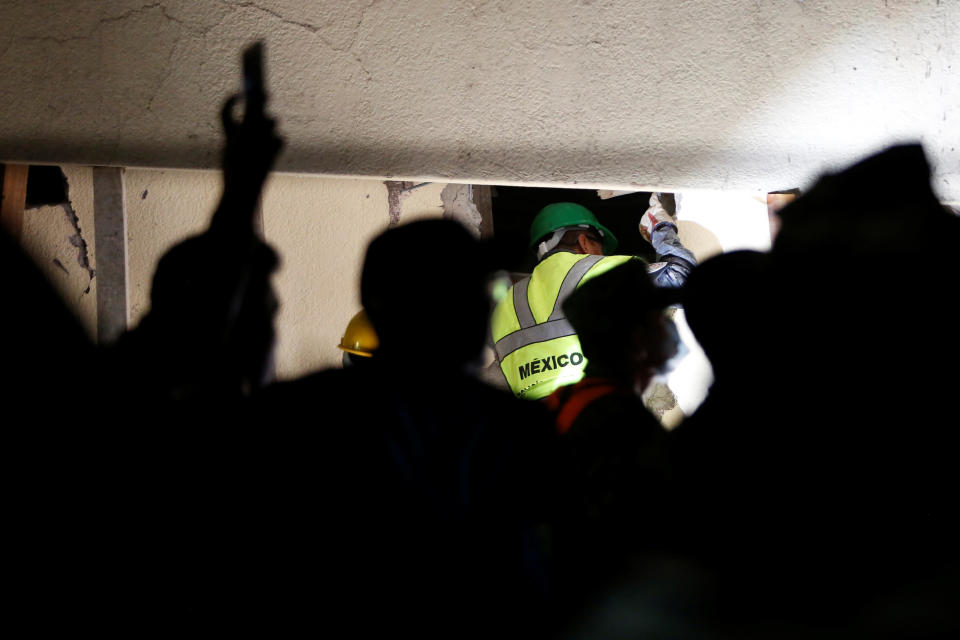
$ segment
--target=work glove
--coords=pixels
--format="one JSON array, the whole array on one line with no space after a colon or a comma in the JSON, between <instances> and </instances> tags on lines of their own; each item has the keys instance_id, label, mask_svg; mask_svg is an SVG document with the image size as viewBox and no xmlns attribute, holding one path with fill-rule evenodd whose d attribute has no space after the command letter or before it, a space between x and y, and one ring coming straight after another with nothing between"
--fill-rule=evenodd
<instances>
[{"instance_id":1,"label":"work glove","mask_svg":"<svg viewBox=\"0 0 960 640\"><path fill-rule=\"evenodd\" d=\"M643 215L640 222L639 229L642 236L649 242L651 242L652 233L663 225L671 225L677 231L677 224L675 218L668 213L663 207L659 200L656 193L652 193L649 202L649 207Z\"/></svg>"}]
</instances>

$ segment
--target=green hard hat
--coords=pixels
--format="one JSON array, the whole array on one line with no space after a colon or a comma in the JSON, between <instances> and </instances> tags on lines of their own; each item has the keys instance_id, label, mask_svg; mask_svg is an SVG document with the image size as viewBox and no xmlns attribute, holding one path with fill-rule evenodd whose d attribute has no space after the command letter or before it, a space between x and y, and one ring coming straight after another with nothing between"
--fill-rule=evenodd
<instances>
[{"instance_id":1,"label":"green hard hat","mask_svg":"<svg viewBox=\"0 0 960 640\"><path fill-rule=\"evenodd\" d=\"M550 204L541 209L532 222L530 229L530 248L534 247L547 235L561 228L582 225L588 225L600 231L603 239L603 250L606 255L610 255L617 247L618 241L609 229L599 223L594 214L584 206L574 203L564 202Z\"/></svg>"}]
</instances>

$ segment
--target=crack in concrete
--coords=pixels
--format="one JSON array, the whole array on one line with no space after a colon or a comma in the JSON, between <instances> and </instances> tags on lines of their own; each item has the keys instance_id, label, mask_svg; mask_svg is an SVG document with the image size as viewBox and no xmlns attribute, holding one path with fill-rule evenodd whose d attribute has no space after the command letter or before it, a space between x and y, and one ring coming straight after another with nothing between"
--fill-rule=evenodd
<instances>
[{"instance_id":1,"label":"crack in concrete","mask_svg":"<svg viewBox=\"0 0 960 640\"><path fill-rule=\"evenodd\" d=\"M60 269L66 274L69 275L69 271L67 269L57 258L53 258L52 263Z\"/></svg>"},{"instance_id":2,"label":"crack in concrete","mask_svg":"<svg viewBox=\"0 0 960 640\"><path fill-rule=\"evenodd\" d=\"M212 24L205 28L201 28L197 29L197 32L204 37L208 35L209 33L223 24L230 12L225 12Z\"/></svg>"},{"instance_id":3,"label":"crack in concrete","mask_svg":"<svg viewBox=\"0 0 960 640\"><path fill-rule=\"evenodd\" d=\"M59 38L55 36L20 36L15 39L20 42L52 42L58 44L65 44L69 42L90 40L92 37L92 31L91 33L83 36L71 36L64 38Z\"/></svg>"},{"instance_id":4,"label":"crack in concrete","mask_svg":"<svg viewBox=\"0 0 960 640\"><path fill-rule=\"evenodd\" d=\"M169 14L165 6L159 2L155 2L125 12L115 16L109 16L99 19L96 26L92 28L84 35L75 35L62 38L47 35L39 36L20 36L15 39L21 42L53 42L59 44L64 44L75 41L83 41L92 39L99 26L123 21L135 15L154 9L159 9L161 14L168 20L198 33L202 34L203 30L191 28L189 24Z\"/></svg>"},{"instance_id":5,"label":"crack in concrete","mask_svg":"<svg viewBox=\"0 0 960 640\"><path fill-rule=\"evenodd\" d=\"M197 32L202 34L202 30L194 28L188 23L168 13L167 8L162 4L158 4L161 14L169 21L174 22L186 28Z\"/></svg>"},{"instance_id":6,"label":"crack in concrete","mask_svg":"<svg viewBox=\"0 0 960 640\"><path fill-rule=\"evenodd\" d=\"M230 2L226 0L220 1L235 10L241 8L253 9L274 17L284 23L304 29L317 37L328 49L340 53L350 53L368 81L372 80L372 75L363 62L352 50L356 42L358 28L365 18L366 11L380 0L375 0L365 7L361 13L361 17L354 29L354 35L347 47L338 47L323 35L322 28L311 23L293 20L274 10L249 0L245 0L241 2Z\"/></svg>"},{"instance_id":7,"label":"crack in concrete","mask_svg":"<svg viewBox=\"0 0 960 640\"><path fill-rule=\"evenodd\" d=\"M138 8L132 9L116 16L109 16L98 20L98 24L106 24L125 20L133 15L135 15L151 9L160 8L164 15L167 15L160 2L156 2L150 4L144 5Z\"/></svg>"},{"instance_id":8,"label":"crack in concrete","mask_svg":"<svg viewBox=\"0 0 960 640\"><path fill-rule=\"evenodd\" d=\"M367 12L373 7L381 1L379 0L372 0L361 10L361 14L354 28L354 33L355 39L358 31L360 27L363 23L366 18Z\"/></svg>"},{"instance_id":9,"label":"crack in concrete","mask_svg":"<svg viewBox=\"0 0 960 640\"><path fill-rule=\"evenodd\" d=\"M513 178L518 180L522 178L522 173L511 167L502 163L496 161L490 160L490 163L512 174Z\"/></svg>"},{"instance_id":10,"label":"crack in concrete","mask_svg":"<svg viewBox=\"0 0 960 640\"><path fill-rule=\"evenodd\" d=\"M223 22L224 17L222 17L210 27L204 28L194 26L189 22L176 17L170 13L164 3L160 2L142 6L141 8L128 13L129 15L123 16L122 19L125 19L131 15L151 9L159 9L162 16L169 21L177 24L191 32L201 35L205 35L211 30Z\"/></svg>"},{"instance_id":11,"label":"crack in concrete","mask_svg":"<svg viewBox=\"0 0 960 640\"><path fill-rule=\"evenodd\" d=\"M166 60L166 71L158 83L156 88L153 92L148 101L146 107L146 111L151 111L155 100L159 96L162 89L167 80L173 75L175 68L172 63L181 39L178 35L171 48Z\"/></svg>"},{"instance_id":12,"label":"crack in concrete","mask_svg":"<svg viewBox=\"0 0 960 640\"><path fill-rule=\"evenodd\" d=\"M67 184L67 200L61 204L68 221L75 231L74 235L68 238L71 245L77 248L78 252L77 258L77 262L88 274L89 278L88 285L81 295L90 293L91 284L95 276L95 270L90 266L88 245L83 237L79 222L79 218L73 207L69 197L69 182L64 175L64 179Z\"/></svg>"},{"instance_id":13,"label":"crack in concrete","mask_svg":"<svg viewBox=\"0 0 960 640\"><path fill-rule=\"evenodd\" d=\"M359 30L366 18L366 14L372 7L380 2L380 0L371 0L362 10L359 18L353 29L353 35L348 45L342 49L343 52L348 52L352 55L354 60L360 68L368 82L372 80L372 74L366 67L363 61L353 50L357 42L359 35ZM336 48L331 46L335 50L340 50Z\"/></svg>"},{"instance_id":14,"label":"crack in concrete","mask_svg":"<svg viewBox=\"0 0 960 640\"><path fill-rule=\"evenodd\" d=\"M367 12L373 7L381 1L379 0L371 0L362 10L359 18L353 29L353 36L351 39L350 43L345 49L352 52L353 47L355 46L359 30L366 18Z\"/></svg>"},{"instance_id":15,"label":"crack in concrete","mask_svg":"<svg viewBox=\"0 0 960 640\"><path fill-rule=\"evenodd\" d=\"M234 9L239 8L252 8L272 16L280 20L284 23L304 28L314 34L319 34L321 28L313 24L289 19L282 14L272 9L261 6L255 2L247 0L235 3L225 0L221 0L226 4ZM320 37L331 49L335 49L321 36Z\"/></svg>"}]
</instances>

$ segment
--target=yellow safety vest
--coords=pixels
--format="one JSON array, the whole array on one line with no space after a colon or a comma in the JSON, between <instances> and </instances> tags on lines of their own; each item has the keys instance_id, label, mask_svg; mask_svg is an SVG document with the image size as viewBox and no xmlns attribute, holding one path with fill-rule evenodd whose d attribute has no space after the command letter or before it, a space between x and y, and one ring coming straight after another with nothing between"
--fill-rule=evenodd
<instances>
[{"instance_id":1,"label":"yellow safety vest","mask_svg":"<svg viewBox=\"0 0 960 640\"><path fill-rule=\"evenodd\" d=\"M586 362L576 333L564 315L560 305L582 283L632 259L638 259L633 256L599 256L578 254L562 251L549 256L536 266L532 274L514 285L495 308L491 322L491 333L501 369L515 396L527 399L540 399L550 395L557 387L578 382L582 378Z\"/></svg>"}]
</instances>

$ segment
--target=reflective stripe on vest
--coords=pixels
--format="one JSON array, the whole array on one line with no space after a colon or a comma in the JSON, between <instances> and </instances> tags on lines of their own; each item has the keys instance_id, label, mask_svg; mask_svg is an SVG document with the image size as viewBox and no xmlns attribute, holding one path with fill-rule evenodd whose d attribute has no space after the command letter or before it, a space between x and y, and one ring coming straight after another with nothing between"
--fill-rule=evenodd
<instances>
[{"instance_id":1,"label":"reflective stripe on vest","mask_svg":"<svg viewBox=\"0 0 960 640\"><path fill-rule=\"evenodd\" d=\"M528 289L530 278L529 276L514 284L513 300L515 312L522 330L537 325L530 307L528 297Z\"/></svg>"},{"instance_id":2,"label":"reflective stripe on vest","mask_svg":"<svg viewBox=\"0 0 960 640\"><path fill-rule=\"evenodd\" d=\"M562 304L577 287L587 272L595 265L603 259L603 256L596 256L592 255L575 263L567 273L560 287L556 300L553 311L548 321L560 319L565 317L562 311Z\"/></svg>"},{"instance_id":3,"label":"reflective stripe on vest","mask_svg":"<svg viewBox=\"0 0 960 640\"><path fill-rule=\"evenodd\" d=\"M565 318L560 318L509 334L495 344L495 349L498 357L501 361L513 352L528 345L577 334L573 328Z\"/></svg>"},{"instance_id":4,"label":"reflective stripe on vest","mask_svg":"<svg viewBox=\"0 0 960 640\"><path fill-rule=\"evenodd\" d=\"M527 293L531 277L524 278L514 285L513 300L514 308L521 330L508 334L494 344L498 357L501 361L512 352L528 345L571 335L576 333L563 314L562 303L576 288L586 273L595 265L602 260L603 256L590 255L577 261L566 273L557 294L552 311L546 322L537 324L531 309Z\"/></svg>"}]
</instances>

